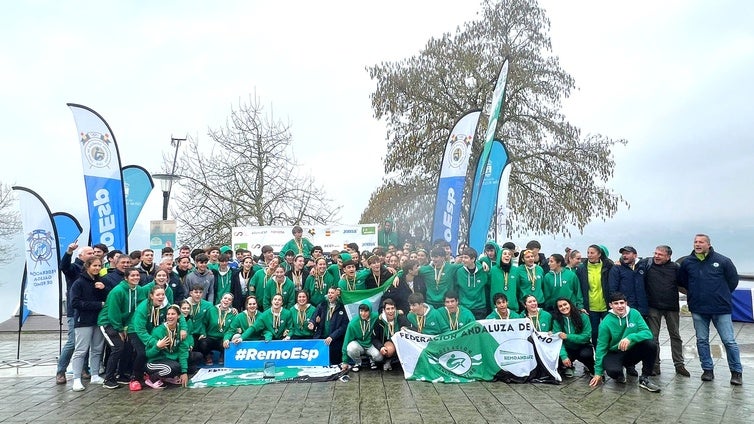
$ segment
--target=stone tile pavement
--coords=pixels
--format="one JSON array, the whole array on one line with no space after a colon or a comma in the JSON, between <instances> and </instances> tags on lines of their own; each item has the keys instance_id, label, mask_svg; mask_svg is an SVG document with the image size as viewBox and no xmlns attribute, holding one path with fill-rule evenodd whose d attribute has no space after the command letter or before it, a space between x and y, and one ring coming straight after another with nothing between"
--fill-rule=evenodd
<instances>
[{"instance_id":1,"label":"stone tile pavement","mask_svg":"<svg viewBox=\"0 0 754 424\"><path fill-rule=\"evenodd\" d=\"M83 392L71 392L71 383L65 386L55 385L54 376L58 342L57 332L23 333L21 339L21 361L16 361L16 333L0 333L0 422L133 423L149 422L238 423L422 423L481 423L485 422L556 423L751 423L754 393L754 324L734 323L744 365L744 386L732 388L722 346L717 338L712 340L715 357L716 380L707 384L700 381L701 370L696 356L692 324L690 317L681 317L681 323L688 369L693 373L691 378L676 376L670 358L669 343L665 333L661 338L662 374L654 379L663 388L660 394L652 394L638 388L636 378L629 378L627 385L620 385L610 380L599 388L590 388L579 370L576 377L558 385L509 385L502 383L479 383L448 385L405 381L399 372L369 372L351 373L351 382L297 383L218 388L192 389L171 388L160 391L148 389L131 393L125 388L112 391L93 385Z\"/></svg>"}]
</instances>

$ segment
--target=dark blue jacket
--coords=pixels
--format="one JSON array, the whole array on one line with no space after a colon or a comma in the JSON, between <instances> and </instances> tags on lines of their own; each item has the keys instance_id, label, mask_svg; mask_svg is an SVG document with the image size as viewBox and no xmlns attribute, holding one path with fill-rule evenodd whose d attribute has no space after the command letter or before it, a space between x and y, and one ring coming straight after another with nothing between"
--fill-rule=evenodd
<instances>
[{"instance_id":1,"label":"dark blue jacket","mask_svg":"<svg viewBox=\"0 0 754 424\"><path fill-rule=\"evenodd\" d=\"M66 282L66 314L69 316L73 316L73 309L71 302L70 290L76 280L81 274L84 263L80 258L76 258L72 263L72 254L66 252L62 258L60 264L60 271L64 274Z\"/></svg>"},{"instance_id":2,"label":"dark blue jacket","mask_svg":"<svg viewBox=\"0 0 754 424\"><path fill-rule=\"evenodd\" d=\"M70 290L71 302L74 312L74 328L96 326L99 313L103 306L109 291L107 288L101 289L95 288L95 283L99 278L93 279L87 272L83 272L80 276L74 283Z\"/></svg>"},{"instance_id":3,"label":"dark blue jacket","mask_svg":"<svg viewBox=\"0 0 754 424\"><path fill-rule=\"evenodd\" d=\"M644 276L645 270L637 265L633 269L628 265L621 262L613 266L609 272L609 296L616 292L622 292L626 297L626 301L630 307L639 311L643 316L647 316L649 312L647 299L644 282Z\"/></svg>"},{"instance_id":4,"label":"dark blue jacket","mask_svg":"<svg viewBox=\"0 0 754 424\"><path fill-rule=\"evenodd\" d=\"M738 272L730 259L716 252L710 247L709 253L703 260L699 260L693 252L682 261L678 275L679 285L686 288L689 309L692 313L717 315L722 314L732 314L732 307L731 294L738 285Z\"/></svg>"}]
</instances>

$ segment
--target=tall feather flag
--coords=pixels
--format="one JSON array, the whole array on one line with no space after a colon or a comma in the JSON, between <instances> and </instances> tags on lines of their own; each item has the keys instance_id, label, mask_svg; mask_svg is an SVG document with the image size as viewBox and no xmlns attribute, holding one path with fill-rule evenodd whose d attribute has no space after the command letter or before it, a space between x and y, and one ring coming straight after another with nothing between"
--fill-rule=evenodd
<instances>
[{"instance_id":1,"label":"tall feather flag","mask_svg":"<svg viewBox=\"0 0 754 424\"><path fill-rule=\"evenodd\" d=\"M85 106L69 103L78 130L80 143L89 216L91 244L103 243L111 250L116 249L127 252L128 230L125 207L125 198L118 147L114 136L109 126L97 112Z\"/></svg>"},{"instance_id":2,"label":"tall feather flag","mask_svg":"<svg viewBox=\"0 0 754 424\"><path fill-rule=\"evenodd\" d=\"M481 162L478 162L474 180L474 188L479 190L472 193L471 201L478 204L476 214L470 219L469 228L469 245L481 253L488 238L496 239L495 233L490 235L489 231L493 222L500 202L504 204L507 198L507 183L505 191L501 190L501 182L503 178L503 172L509 162L509 155L503 142L494 139L487 164L483 167ZM493 232L497 230L497 226L492 226ZM482 184L476 184L478 180L482 180Z\"/></svg>"},{"instance_id":3,"label":"tall feather flag","mask_svg":"<svg viewBox=\"0 0 754 424\"><path fill-rule=\"evenodd\" d=\"M24 251L26 264L22 292L27 309L51 317L60 318L61 310L60 302L62 286L59 271L58 235L48 206L37 193L27 188L14 185L13 190L17 192L20 204L22 225L25 247Z\"/></svg>"},{"instance_id":4,"label":"tall feather flag","mask_svg":"<svg viewBox=\"0 0 754 424\"><path fill-rule=\"evenodd\" d=\"M501 68L493 93L492 100L488 114L488 124L483 148L478 161L478 169L486 169L494 142L495 133L497 129L500 115L503 107L509 69L509 59L506 57ZM473 221L479 209L481 199L479 195L484 179L480 179L474 182L469 215L470 222ZM477 194L476 198L473 193Z\"/></svg>"},{"instance_id":5,"label":"tall feather flag","mask_svg":"<svg viewBox=\"0 0 754 424\"><path fill-rule=\"evenodd\" d=\"M147 170L140 166L134 165L129 165L122 168L122 174L124 185L128 234L133 230L135 223L143 208L145 203L154 187L154 183L150 174Z\"/></svg>"},{"instance_id":6,"label":"tall feather flag","mask_svg":"<svg viewBox=\"0 0 754 424\"><path fill-rule=\"evenodd\" d=\"M68 247L68 246L79 238L82 232L82 227L76 218L69 213L61 212L56 212L52 214L54 223L58 236L58 251L61 261Z\"/></svg>"},{"instance_id":7,"label":"tall feather flag","mask_svg":"<svg viewBox=\"0 0 754 424\"><path fill-rule=\"evenodd\" d=\"M474 110L466 113L455 123L447 142L442 162L438 185L433 221L433 227L432 240L444 240L450 243L452 251L456 253L459 240L459 231L461 216L461 209L464 189L472 145L481 113L481 110Z\"/></svg>"}]
</instances>

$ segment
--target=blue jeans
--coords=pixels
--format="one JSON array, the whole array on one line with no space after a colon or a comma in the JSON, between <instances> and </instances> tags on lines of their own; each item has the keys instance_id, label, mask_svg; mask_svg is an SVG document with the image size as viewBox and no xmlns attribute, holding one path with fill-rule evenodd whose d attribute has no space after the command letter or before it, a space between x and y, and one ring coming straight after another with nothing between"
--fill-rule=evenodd
<instances>
[{"instance_id":1,"label":"blue jeans","mask_svg":"<svg viewBox=\"0 0 754 424\"><path fill-rule=\"evenodd\" d=\"M692 313L693 322L697 341L697 349L703 370L713 370L714 366L711 356L709 342L709 332L710 320L714 324L719 336L725 347L728 365L731 372L742 372L742 366L740 360L739 348L735 340L734 332L732 324L731 314L702 314Z\"/></svg>"},{"instance_id":2,"label":"blue jeans","mask_svg":"<svg viewBox=\"0 0 754 424\"><path fill-rule=\"evenodd\" d=\"M74 318L72 315L67 317L67 325L68 327L67 340L62 349L59 358L56 372L59 374L65 373L68 366L71 360L74 351L75 345Z\"/></svg>"}]
</instances>

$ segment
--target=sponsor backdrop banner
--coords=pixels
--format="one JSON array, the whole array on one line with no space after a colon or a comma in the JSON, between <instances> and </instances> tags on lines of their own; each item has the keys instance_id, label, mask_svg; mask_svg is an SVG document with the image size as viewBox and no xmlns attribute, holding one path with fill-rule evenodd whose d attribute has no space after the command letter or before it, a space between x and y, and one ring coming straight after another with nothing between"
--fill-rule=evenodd
<instances>
[{"instance_id":1,"label":"sponsor backdrop banner","mask_svg":"<svg viewBox=\"0 0 754 424\"><path fill-rule=\"evenodd\" d=\"M127 226L123 185L119 153L114 135L102 117L90 108L84 106L69 103L78 130L89 217L91 244L103 243L111 250L116 249L127 252Z\"/></svg>"},{"instance_id":2,"label":"sponsor backdrop banner","mask_svg":"<svg viewBox=\"0 0 754 424\"><path fill-rule=\"evenodd\" d=\"M332 367L288 367L275 369L273 374L266 373L262 370L219 368L203 368L189 380L188 388L222 387L249 385L260 385L283 382L299 382L308 383L329 381L338 379L346 373L336 366Z\"/></svg>"},{"instance_id":3,"label":"sponsor backdrop banner","mask_svg":"<svg viewBox=\"0 0 754 424\"><path fill-rule=\"evenodd\" d=\"M561 344L561 338L534 331L530 320L526 318L511 320L480 320L454 331L435 336L430 336L408 330L401 330L392 337L396 347L406 379L413 380L452 383L458 383L475 381L512 380L521 382L545 376L549 381L561 381L557 369L557 362Z\"/></svg>"},{"instance_id":4,"label":"sponsor backdrop banner","mask_svg":"<svg viewBox=\"0 0 754 424\"><path fill-rule=\"evenodd\" d=\"M13 189L18 196L21 212L21 219L24 238L24 252L26 264L25 299L25 304L28 310L59 319L61 306L60 299L61 283L59 271L59 255L56 229L49 208L36 192L24 187L14 186Z\"/></svg>"},{"instance_id":5,"label":"sponsor backdrop banner","mask_svg":"<svg viewBox=\"0 0 754 424\"><path fill-rule=\"evenodd\" d=\"M455 255L459 241L459 232L461 216L461 208L472 144L481 112L477 110L468 112L457 121L452 130L447 142L442 162L438 184L432 229L432 240L438 240L443 239L450 243L452 251Z\"/></svg>"},{"instance_id":6,"label":"sponsor backdrop banner","mask_svg":"<svg viewBox=\"0 0 754 424\"><path fill-rule=\"evenodd\" d=\"M231 343L229 348L225 349L225 366L230 368L261 369L269 362L273 362L275 367L329 366L329 348L322 339L311 339L313 340L268 341L247 341L236 344Z\"/></svg>"},{"instance_id":7,"label":"sponsor backdrop banner","mask_svg":"<svg viewBox=\"0 0 754 424\"><path fill-rule=\"evenodd\" d=\"M136 165L128 165L122 169L124 187L128 234L132 231L138 217L154 186L151 176L148 171L141 167Z\"/></svg>"},{"instance_id":8,"label":"sponsor backdrop banner","mask_svg":"<svg viewBox=\"0 0 754 424\"><path fill-rule=\"evenodd\" d=\"M322 225L314 226L301 226L304 230L304 236L315 246L321 246L326 254L335 249L343 250L347 243L357 243L361 250L370 250L377 245L377 224L359 224L355 225L327 226ZM260 255L262 245L271 245L275 252L279 252L285 244L293 238L292 231L293 226L282 227L278 226L259 226L255 227L232 227L232 243L234 251L239 248L249 249L254 255Z\"/></svg>"}]
</instances>

